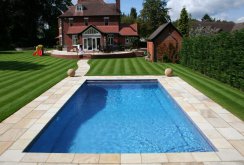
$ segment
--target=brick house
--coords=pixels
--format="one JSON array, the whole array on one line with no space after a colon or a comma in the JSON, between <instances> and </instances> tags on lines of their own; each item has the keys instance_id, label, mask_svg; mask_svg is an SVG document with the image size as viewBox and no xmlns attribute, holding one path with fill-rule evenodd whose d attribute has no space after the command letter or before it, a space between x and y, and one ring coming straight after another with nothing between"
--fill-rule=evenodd
<instances>
[{"instance_id":1,"label":"brick house","mask_svg":"<svg viewBox=\"0 0 244 165\"><path fill-rule=\"evenodd\" d=\"M74 46L79 44L82 45L84 51L98 51L105 48L109 46L114 48L120 46L132 45L133 38L138 37L138 31L137 24L127 25L121 24L120 21L121 12L120 11L120 0L116 0L116 3L107 3L102 0L78 0L76 5L68 7L68 10L58 17L59 23L59 37L58 35L60 45L62 45L64 49L71 50Z\"/></svg>"},{"instance_id":2,"label":"brick house","mask_svg":"<svg viewBox=\"0 0 244 165\"><path fill-rule=\"evenodd\" d=\"M178 51L180 50L181 46L182 39L182 35L178 30L178 29L173 26L172 23L167 23L160 26L160 27L149 36L147 43L147 51L149 55L150 53L150 61L154 61L155 62L161 60L159 61L163 61L163 55L170 59L174 62L177 60L175 56Z\"/></svg>"}]
</instances>

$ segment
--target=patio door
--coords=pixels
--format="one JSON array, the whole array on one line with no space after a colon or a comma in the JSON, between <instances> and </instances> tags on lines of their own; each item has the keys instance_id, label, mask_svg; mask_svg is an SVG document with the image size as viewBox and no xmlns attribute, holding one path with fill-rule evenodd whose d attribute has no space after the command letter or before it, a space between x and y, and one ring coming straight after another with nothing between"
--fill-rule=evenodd
<instances>
[{"instance_id":1,"label":"patio door","mask_svg":"<svg viewBox=\"0 0 244 165\"><path fill-rule=\"evenodd\" d=\"M91 51L95 50L99 50L100 46L100 38L96 38L94 37L92 38L84 38L83 41L83 50L91 50Z\"/></svg>"},{"instance_id":2,"label":"patio door","mask_svg":"<svg viewBox=\"0 0 244 165\"><path fill-rule=\"evenodd\" d=\"M100 49L101 39L101 34L98 30L93 27L88 28L82 35L83 41L83 50L88 51L92 51L96 50L95 51Z\"/></svg>"}]
</instances>

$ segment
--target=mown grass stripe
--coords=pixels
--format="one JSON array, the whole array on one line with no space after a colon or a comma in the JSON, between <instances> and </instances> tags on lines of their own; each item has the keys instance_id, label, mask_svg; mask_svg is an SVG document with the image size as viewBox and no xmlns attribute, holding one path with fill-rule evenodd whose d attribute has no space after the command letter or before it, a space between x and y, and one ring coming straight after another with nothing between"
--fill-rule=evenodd
<instances>
[{"instance_id":1,"label":"mown grass stripe","mask_svg":"<svg viewBox=\"0 0 244 165\"><path fill-rule=\"evenodd\" d=\"M12 78L12 76L20 75L20 73L21 75L20 70L17 70L10 74L9 72L4 72L7 74L1 74L0 80L4 79L8 79ZM52 62L49 58L49 61L47 58L47 61L44 61L43 64L41 63L37 63L37 65L43 65L48 69L50 67L48 67L49 65L52 66L52 64L59 62L59 61L62 62L62 60L52 60ZM24 70L29 68L31 67L25 66L27 67L23 67L19 68L21 69L21 72L26 72L37 71L39 70ZM35 64L34 62L33 64ZM10 66L9 67L10 69Z\"/></svg>"},{"instance_id":2,"label":"mown grass stripe","mask_svg":"<svg viewBox=\"0 0 244 165\"><path fill-rule=\"evenodd\" d=\"M226 102L233 102L231 103L235 105L230 106L232 107L227 107L227 109L232 109L230 108L236 107L238 109L244 109L243 101L242 101L243 99L234 98L233 95L230 94L223 91L223 88L216 88L207 82L206 82L201 86L205 87L205 89L201 90L204 93L209 93L211 94L211 92L215 92L216 93L212 93L212 95L218 95L218 99L215 99L215 101L225 106ZM205 81L199 80L201 79L191 78L194 82L194 80L199 82L200 83L204 82ZM210 90L206 92L206 87L208 89ZM226 100L222 103L220 103L220 101L224 101L222 100Z\"/></svg>"},{"instance_id":3,"label":"mown grass stripe","mask_svg":"<svg viewBox=\"0 0 244 165\"><path fill-rule=\"evenodd\" d=\"M16 72L16 74L13 74L7 77L4 77L6 78L2 80L4 80L9 79L6 81L4 81L0 83L0 87L3 86L8 85L6 84L11 84L23 79L28 78L30 76L34 75L38 75L44 73L44 70L47 70L56 69L54 68L62 63L64 62L61 61L57 61L52 63L47 63L48 65L52 65L52 68L51 69L47 68L43 68L39 70L32 70L24 72L25 73ZM56 65L53 65L54 64Z\"/></svg>"},{"instance_id":4,"label":"mown grass stripe","mask_svg":"<svg viewBox=\"0 0 244 165\"><path fill-rule=\"evenodd\" d=\"M99 59L101 60L94 59L97 61L92 65L91 66L93 69L92 70L90 69L87 74L88 75L93 75L93 73L99 73L100 75L100 72L103 67L106 63L106 60L104 59Z\"/></svg>"},{"instance_id":5,"label":"mown grass stripe","mask_svg":"<svg viewBox=\"0 0 244 165\"><path fill-rule=\"evenodd\" d=\"M192 73L194 73L194 77L196 77L202 80L207 82L213 86L217 88L221 88L224 93L224 91L228 94L230 94L231 92L232 97L235 97L235 99L239 99L244 100L244 95L243 95L237 90L232 87L229 86L220 82L218 82L215 80L210 78L203 75L200 75L200 73L194 72ZM187 68L184 68L184 69L180 67L177 65L168 64L170 65L168 66L172 66L184 72L189 71L191 71Z\"/></svg>"},{"instance_id":6,"label":"mown grass stripe","mask_svg":"<svg viewBox=\"0 0 244 165\"><path fill-rule=\"evenodd\" d=\"M124 61L124 67L126 75L132 75L132 74L134 70L133 71L134 68L130 65L131 63L130 64L131 60L130 58L126 59Z\"/></svg>"},{"instance_id":7,"label":"mown grass stripe","mask_svg":"<svg viewBox=\"0 0 244 165\"><path fill-rule=\"evenodd\" d=\"M157 72L157 70L154 70L153 66L152 68L152 63L148 63L142 58L138 58L138 62L140 63L143 68L145 68L146 71L151 75L158 75Z\"/></svg>"},{"instance_id":8,"label":"mown grass stripe","mask_svg":"<svg viewBox=\"0 0 244 165\"><path fill-rule=\"evenodd\" d=\"M111 74L113 70L114 65L113 62L114 64L113 60L106 60L108 61L104 61L106 62L103 67L101 71L101 73L102 75Z\"/></svg>"},{"instance_id":9,"label":"mown grass stripe","mask_svg":"<svg viewBox=\"0 0 244 165\"><path fill-rule=\"evenodd\" d=\"M38 57L33 57L30 52L23 52L23 54L18 53L15 55L0 55L0 63L3 62L9 61L9 65L6 67L11 69L9 70L1 70L1 69L6 69L5 65L0 65L0 84L1 82L0 89L0 99L4 98L9 99L7 102L0 102L0 121L1 121L10 115L30 101L34 99L42 93L61 80L66 76L66 72L68 68L75 68L78 60L72 60L60 59L48 56ZM33 70L32 66L24 65L23 62L26 62L31 64L44 65L44 67L39 70ZM10 93L12 93L12 97L8 97ZM28 79L31 77L37 79ZM27 70L30 68L32 70ZM11 90L6 90L9 88Z\"/></svg>"},{"instance_id":10,"label":"mown grass stripe","mask_svg":"<svg viewBox=\"0 0 244 165\"><path fill-rule=\"evenodd\" d=\"M131 58L128 60L132 70L131 73L133 75L137 74L137 71L135 67L133 62L134 60L134 58Z\"/></svg>"},{"instance_id":11,"label":"mown grass stripe","mask_svg":"<svg viewBox=\"0 0 244 165\"><path fill-rule=\"evenodd\" d=\"M56 71L57 69L61 69L64 65L67 65L65 64L60 66L61 63L58 63L54 65L55 67L46 71L40 72L41 73L36 73L25 75L22 77L21 76L12 78L11 80L16 83L6 83L5 84L7 85L1 85L4 84L4 83L0 84L0 88L2 86L7 86L4 89L0 90L0 95L7 93L14 88L18 88L23 87L23 84L24 86L26 82L30 82L35 83L36 79L40 78L46 75ZM17 83L15 82L19 82ZM1 98L0 100L1 102Z\"/></svg>"},{"instance_id":12,"label":"mown grass stripe","mask_svg":"<svg viewBox=\"0 0 244 165\"><path fill-rule=\"evenodd\" d=\"M119 75L119 73L125 74L124 73L122 66L122 59L111 59L114 61L112 74L110 75Z\"/></svg>"},{"instance_id":13,"label":"mown grass stripe","mask_svg":"<svg viewBox=\"0 0 244 165\"><path fill-rule=\"evenodd\" d=\"M7 98L12 100L8 100L10 101L6 104L1 103L2 107L0 111L1 113L1 111L5 111L7 110L3 108L6 107L7 107L16 102L17 99L18 101L18 98L24 97L28 97L27 96L29 92L32 96L31 91L32 93L34 89L35 91L35 87L36 88L45 84L49 82L48 80L49 80L55 75L57 74L51 74L51 75L48 76L42 79L42 81L40 81L35 84L37 86L31 85L27 86L23 89L22 87L22 89L17 91L14 93L13 92L12 98L8 97L10 98ZM62 72L57 72L58 75L59 74ZM32 90L28 90L31 88ZM24 96L23 95L24 92Z\"/></svg>"},{"instance_id":14,"label":"mown grass stripe","mask_svg":"<svg viewBox=\"0 0 244 165\"><path fill-rule=\"evenodd\" d=\"M143 75L141 74L150 75L150 72L148 68L146 67L145 66L142 62L141 64L140 58L136 58L137 66L141 69L137 69L140 70L140 74Z\"/></svg>"},{"instance_id":15,"label":"mown grass stripe","mask_svg":"<svg viewBox=\"0 0 244 165\"><path fill-rule=\"evenodd\" d=\"M16 99L11 102L11 103L4 106L1 109L0 121L4 120L6 118L12 114L18 109L19 109L34 99L42 93L44 92L57 83L66 76L64 75L61 76L59 75L52 79L52 81L47 81L46 83L40 84L34 89L25 94L24 96L16 98Z\"/></svg>"},{"instance_id":16,"label":"mown grass stripe","mask_svg":"<svg viewBox=\"0 0 244 165\"><path fill-rule=\"evenodd\" d=\"M131 59L131 64L134 69L135 73L134 71L133 75L138 75L136 74L141 75L142 73L142 72L140 68L137 64L136 58L135 57L132 61Z\"/></svg>"},{"instance_id":17,"label":"mown grass stripe","mask_svg":"<svg viewBox=\"0 0 244 165\"><path fill-rule=\"evenodd\" d=\"M166 67L165 67L161 65L157 65L157 63L149 63L152 69L155 71L156 75L164 75L164 71Z\"/></svg>"},{"instance_id":18,"label":"mown grass stripe","mask_svg":"<svg viewBox=\"0 0 244 165\"><path fill-rule=\"evenodd\" d=\"M222 93L221 90L212 86L207 82L203 81L200 79L193 76L189 76L189 72L187 73L179 70L178 68L171 66L171 67L175 69L177 75L179 76L190 84L197 89L208 96L215 101L224 107L229 110L233 113L239 117L243 120L244 120L244 112L240 110L243 109L244 109L244 106L242 105L238 102L230 98L232 97L227 95L229 94Z\"/></svg>"},{"instance_id":19,"label":"mown grass stripe","mask_svg":"<svg viewBox=\"0 0 244 165\"><path fill-rule=\"evenodd\" d=\"M3 90L0 91L1 94L0 95L5 94L3 95L5 96L0 98L0 105L4 105L9 103L9 101L14 100L16 97L17 96L21 95L29 90L30 90L36 87L36 86L39 82L43 82L47 81L48 80L47 77L49 78L53 78L51 77L57 74L56 73L60 73L60 69L64 68L64 67L68 65L64 64L58 67L54 68L48 72L44 72L43 74L39 75L32 76L28 79L26 79L16 84L12 85L10 90L14 90L14 92L6 92L5 90L3 94ZM55 68L57 70L55 73ZM62 69L61 71L63 72ZM39 78L41 79L36 79ZM45 81L43 81L44 79ZM31 82L33 83L30 83Z\"/></svg>"}]
</instances>

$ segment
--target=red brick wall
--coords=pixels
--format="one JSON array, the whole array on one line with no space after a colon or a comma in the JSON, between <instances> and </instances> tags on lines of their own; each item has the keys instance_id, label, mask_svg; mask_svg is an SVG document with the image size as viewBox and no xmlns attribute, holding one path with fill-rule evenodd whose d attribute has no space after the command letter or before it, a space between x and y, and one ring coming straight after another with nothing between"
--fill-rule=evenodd
<instances>
[{"instance_id":1,"label":"red brick wall","mask_svg":"<svg viewBox=\"0 0 244 165\"><path fill-rule=\"evenodd\" d=\"M125 45L125 37L121 36L120 35L118 42L120 43L118 44Z\"/></svg>"},{"instance_id":2,"label":"red brick wall","mask_svg":"<svg viewBox=\"0 0 244 165\"><path fill-rule=\"evenodd\" d=\"M114 34L114 43L116 46L119 42L119 35L118 34Z\"/></svg>"},{"instance_id":3,"label":"red brick wall","mask_svg":"<svg viewBox=\"0 0 244 165\"><path fill-rule=\"evenodd\" d=\"M154 61L154 43L150 41L148 41L147 44L147 53L150 54L150 61Z\"/></svg>"},{"instance_id":4,"label":"red brick wall","mask_svg":"<svg viewBox=\"0 0 244 165\"><path fill-rule=\"evenodd\" d=\"M104 24L104 16L96 16L91 17L88 17L88 26L91 25L99 26L103 26ZM79 18L74 18L73 25L74 26L85 26L84 19L86 17L77 17ZM109 16L109 25L119 25L119 16Z\"/></svg>"},{"instance_id":5,"label":"red brick wall","mask_svg":"<svg viewBox=\"0 0 244 165\"><path fill-rule=\"evenodd\" d=\"M147 47L149 53L152 54L153 58L152 60L154 61L158 60L162 60L163 57L162 57L164 53L169 53L165 51L168 50L170 44L171 44L176 48L177 46L178 52L181 48L182 36L171 26L169 26L164 30L154 39L153 43L152 42L148 42ZM156 55L157 59L155 59L153 55L154 53L156 53ZM154 45L153 47L152 43ZM154 47L155 45L155 48L154 50ZM155 50L156 51L156 52L153 51ZM178 46L177 44L178 42Z\"/></svg>"},{"instance_id":6,"label":"red brick wall","mask_svg":"<svg viewBox=\"0 0 244 165\"><path fill-rule=\"evenodd\" d=\"M63 37L64 42L64 46L67 47L68 52L72 47L72 37L71 35L67 35L68 29L70 25L69 23L69 19L63 19L63 29L64 39ZM95 16L97 17L87 17L89 18L88 22L88 26L90 25L103 26L104 24L104 16L99 16L101 17ZM74 18L73 22L73 26L85 26L84 21L84 17L80 17L78 18ZM109 25L119 25L119 16L109 16ZM121 41L119 41L119 37L120 36L116 35L114 37L114 41L117 45L117 43ZM81 44L82 42L82 36L79 36L79 40ZM102 44L100 45L103 45L103 41Z\"/></svg>"},{"instance_id":7,"label":"red brick wall","mask_svg":"<svg viewBox=\"0 0 244 165\"><path fill-rule=\"evenodd\" d=\"M71 35L67 35L67 33L69 26L69 20L67 19L62 19L63 21L63 33L64 37L63 35L64 43L64 45L62 46L67 47L68 50L70 50L70 46L72 45L72 39Z\"/></svg>"}]
</instances>

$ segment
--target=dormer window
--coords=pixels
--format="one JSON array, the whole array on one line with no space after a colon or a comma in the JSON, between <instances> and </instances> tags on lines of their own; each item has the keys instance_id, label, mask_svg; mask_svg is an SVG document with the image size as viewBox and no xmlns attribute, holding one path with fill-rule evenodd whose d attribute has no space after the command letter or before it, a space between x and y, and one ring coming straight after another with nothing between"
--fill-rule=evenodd
<instances>
[{"instance_id":1,"label":"dormer window","mask_svg":"<svg viewBox=\"0 0 244 165\"><path fill-rule=\"evenodd\" d=\"M69 25L72 26L73 26L74 20L74 18L69 18Z\"/></svg>"},{"instance_id":2,"label":"dormer window","mask_svg":"<svg viewBox=\"0 0 244 165\"><path fill-rule=\"evenodd\" d=\"M83 6L81 5L77 5L76 8L77 13L78 12L82 12L83 10Z\"/></svg>"},{"instance_id":3,"label":"dormer window","mask_svg":"<svg viewBox=\"0 0 244 165\"><path fill-rule=\"evenodd\" d=\"M86 18L85 16L84 21L85 26L88 26L88 22L89 18L87 16Z\"/></svg>"},{"instance_id":4,"label":"dormer window","mask_svg":"<svg viewBox=\"0 0 244 165\"><path fill-rule=\"evenodd\" d=\"M104 22L105 26L109 25L109 17L104 17Z\"/></svg>"}]
</instances>

